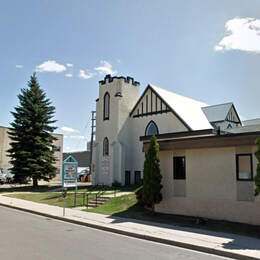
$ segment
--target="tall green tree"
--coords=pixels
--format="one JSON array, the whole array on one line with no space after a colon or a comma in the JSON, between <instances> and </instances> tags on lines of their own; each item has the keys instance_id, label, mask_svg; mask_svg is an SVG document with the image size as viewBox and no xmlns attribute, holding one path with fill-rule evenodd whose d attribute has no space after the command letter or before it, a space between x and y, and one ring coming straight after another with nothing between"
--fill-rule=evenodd
<instances>
[{"instance_id":1,"label":"tall green tree","mask_svg":"<svg viewBox=\"0 0 260 260\"><path fill-rule=\"evenodd\" d=\"M53 141L57 139L52 134L56 128L52 125L57 121L52 119L55 112L55 107L51 105L51 103L37 81L35 72L31 77L28 83L28 88L21 89L21 94L18 95L19 105L15 108L15 112L11 112L14 118L9 132L9 136L11 140L11 147L8 151L12 166L11 171L14 175L14 181L20 183L26 182L32 177L34 187L38 187L38 180L50 181L56 174L56 169L53 165L55 161L53 147L54 149Z\"/></svg>"},{"instance_id":2,"label":"tall green tree","mask_svg":"<svg viewBox=\"0 0 260 260\"><path fill-rule=\"evenodd\" d=\"M161 194L162 185L161 183L162 177L160 169L159 152L159 145L155 136L153 135L151 138L149 147L145 155L144 167L143 172L144 176L143 177L143 190L142 199L144 204L152 208L153 212L154 210L155 204L159 203L162 199L162 192Z\"/></svg>"},{"instance_id":3,"label":"tall green tree","mask_svg":"<svg viewBox=\"0 0 260 260\"><path fill-rule=\"evenodd\" d=\"M258 147L257 151L256 151L255 155L258 160L257 168L256 170L256 174L255 179L254 177L256 187L255 192L255 196L259 195L260 193L260 139L259 137L256 141L256 143Z\"/></svg>"}]
</instances>

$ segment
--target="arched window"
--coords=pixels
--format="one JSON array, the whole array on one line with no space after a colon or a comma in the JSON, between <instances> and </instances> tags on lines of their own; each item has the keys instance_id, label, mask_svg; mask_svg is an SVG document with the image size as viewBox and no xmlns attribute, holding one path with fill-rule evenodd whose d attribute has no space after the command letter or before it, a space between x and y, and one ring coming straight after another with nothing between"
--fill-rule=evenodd
<instances>
[{"instance_id":1,"label":"arched window","mask_svg":"<svg viewBox=\"0 0 260 260\"><path fill-rule=\"evenodd\" d=\"M108 156L109 154L109 141L107 137L105 137L103 143L103 156Z\"/></svg>"},{"instance_id":2,"label":"arched window","mask_svg":"<svg viewBox=\"0 0 260 260\"><path fill-rule=\"evenodd\" d=\"M159 133L158 128L154 121L150 121L146 128L145 132L145 136L158 135Z\"/></svg>"},{"instance_id":3,"label":"arched window","mask_svg":"<svg viewBox=\"0 0 260 260\"><path fill-rule=\"evenodd\" d=\"M103 105L104 106L103 109L103 116L104 120L109 120L110 106L110 96L108 92L106 92L104 96Z\"/></svg>"}]
</instances>

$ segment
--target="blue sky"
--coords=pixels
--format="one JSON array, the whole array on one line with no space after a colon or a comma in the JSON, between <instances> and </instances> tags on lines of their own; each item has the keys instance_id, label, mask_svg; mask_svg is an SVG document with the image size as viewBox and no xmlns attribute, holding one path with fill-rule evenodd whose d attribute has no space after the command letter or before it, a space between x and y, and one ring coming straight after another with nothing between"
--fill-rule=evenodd
<instances>
[{"instance_id":1,"label":"blue sky","mask_svg":"<svg viewBox=\"0 0 260 260\"><path fill-rule=\"evenodd\" d=\"M22 88L26 87L31 74L36 70L39 83L55 106L58 132L64 134L64 151L84 150L90 131L90 113L95 107L95 100L98 96L98 82L109 72L115 75L131 76L141 83L141 91L150 83L177 93L202 101L211 105L233 101L240 115L249 118L260 117L260 12L260 0L191 0L187 1L171 0L115 0L111 1L103 0L50 0L15 0L11 1L3 0L0 4L0 67L1 71L0 82L0 125L8 126L12 119L10 112L17 103L17 96Z\"/></svg>"}]
</instances>

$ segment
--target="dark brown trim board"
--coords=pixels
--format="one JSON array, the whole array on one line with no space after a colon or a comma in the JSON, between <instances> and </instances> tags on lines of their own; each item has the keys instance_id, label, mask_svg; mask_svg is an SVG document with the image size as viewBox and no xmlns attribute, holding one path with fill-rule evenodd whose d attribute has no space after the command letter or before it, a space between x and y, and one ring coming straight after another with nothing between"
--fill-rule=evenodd
<instances>
[{"instance_id":1,"label":"dark brown trim board","mask_svg":"<svg viewBox=\"0 0 260 260\"><path fill-rule=\"evenodd\" d=\"M255 144L256 139L260 137L260 131L256 132L245 133L235 134L216 135L200 137L202 136L195 137L178 139L160 140L160 135L157 136L158 141L160 149L160 151L167 151L179 149L192 149L205 148L230 147L234 146L253 145ZM150 142L144 141L143 147L143 151L147 151Z\"/></svg>"},{"instance_id":2,"label":"dark brown trim board","mask_svg":"<svg viewBox=\"0 0 260 260\"><path fill-rule=\"evenodd\" d=\"M226 132L221 132L217 130L213 129L207 129L203 130L188 131L182 132L168 133L157 135L156 137L159 139L169 139L173 138L188 137L204 135L215 135L223 133L225 133ZM140 141L145 141L150 140L150 137L144 136L139 137Z\"/></svg>"}]
</instances>

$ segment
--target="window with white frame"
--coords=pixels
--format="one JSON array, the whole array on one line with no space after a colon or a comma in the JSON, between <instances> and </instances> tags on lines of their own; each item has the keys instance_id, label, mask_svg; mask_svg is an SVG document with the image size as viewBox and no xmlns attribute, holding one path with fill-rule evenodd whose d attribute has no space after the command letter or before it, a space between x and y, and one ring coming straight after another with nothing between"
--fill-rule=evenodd
<instances>
[{"instance_id":1,"label":"window with white frame","mask_svg":"<svg viewBox=\"0 0 260 260\"><path fill-rule=\"evenodd\" d=\"M159 133L158 128L154 121L150 121L146 128L145 132L145 136L147 136L158 135Z\"/></svg>"},{"instance_id":2,"label":"window with white frame","mask_svg":"<svg viewBox=\"0 0 260 260\"><path fill-rule=\"evenodd\" d=\"M240 181L252 181L253 179L253 173L252 158L252 154L237 154L236 157L236 166L237 180Z\"/></svg>"}]
</instances>

